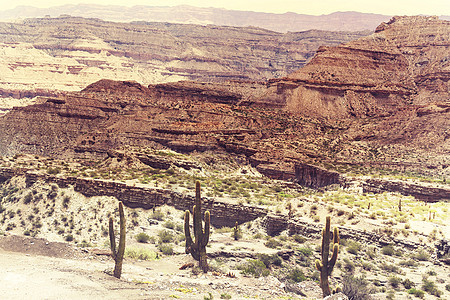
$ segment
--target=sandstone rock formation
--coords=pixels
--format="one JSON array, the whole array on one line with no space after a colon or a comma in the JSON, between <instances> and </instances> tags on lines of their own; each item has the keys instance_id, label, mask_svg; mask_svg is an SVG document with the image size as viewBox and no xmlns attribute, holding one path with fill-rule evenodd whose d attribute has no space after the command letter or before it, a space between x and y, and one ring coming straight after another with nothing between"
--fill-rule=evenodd
<instances>
[{"instance_id":1,"label":"sandstone rock formation","mask_svg":"<svg viewBox=\"0 0 450 300\"><path fill-rule=\"evenodd\" d=\"M372 35L335 47L321 47L308 65L284 78L272 81L272 94L266 96L285 104L286 110L317 117L339 118L388 115L396 112L401 109L410 109L410 104L425 105L445 105L440 102L448 102L449 89L450 65L448 58L450 51L449 33L450 29L450 22L441 20L436 17L394 17L387 23L382 23Z\"/></svg>"},{"instance_id":2,"label":"sandstone rock formation","mask_svg":"<svg viewBox=\"0 0 450 300\"><path fill-rule=\"evenodd\" d=\"M295 167L299 162L322 166L328 169L382 168L394 171L411 171L422 175L449 176L449 133L450 126L447 67L449 22L434 18L412 17L408 18L394 18L389 24L381 25L374 35L336 48L320 51L307 66L283 79L269 82L251 81L196 82L186 81L143 86L137 82L102 80L90 85L80 92L43 98L35 105L14 109L0 119L0 155L12 155L22 152L61 157L82 157L108 160L126 146L164 148L186 153L210 151L225 151L241 157L263 174L280 179L292 179L296 177ZM135 161L151 163L151 158L134 153ZM309 181L314 188L328 183L316 179ZM423 67L417 62L424 58L428 58L430 67ZM417 35L406 34L406 28ZM438 85L441 89L433 89L432 85ZM431 31L435 37L429 37Z\"/></svg>"},{"instance_id":3,"label":"sandstone rock formation","mask_svg":"<svg viewBox=\"0 0 450 300\"><path fill-rule=\"evenodd\" d=\"M51 96L58 90L67 91L76 91L100 79L132 80L145 84L198 79L205 81L230 79L263 80L274 77L284 76L303 66L320 45L335 45L367 35L367 32L336 32L312 31L283 34L254 27L243 28L162 23L137 22L133 23L116 23L99 20L64 16L66 17L29 19L15 23L0 23L0 97L28 97L36 95Z\"/></svg>"}]
</instances>

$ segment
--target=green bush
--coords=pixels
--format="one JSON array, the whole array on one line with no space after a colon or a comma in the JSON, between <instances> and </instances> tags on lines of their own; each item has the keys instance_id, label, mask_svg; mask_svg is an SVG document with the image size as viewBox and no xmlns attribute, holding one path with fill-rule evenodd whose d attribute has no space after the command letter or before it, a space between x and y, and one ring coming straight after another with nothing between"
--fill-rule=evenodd
<instances>
[{"instance_id":1,"label":"green bush","mask_svg":"<svg viewBox=\"0 0 450 300\"><path fill-rule=\"evenodd\" d=\"M407 290L408 294L413 294L413 295L422 299L424 298L424 293L425 295L424 291L418 289L412 288Z\"/></svg>"},{"instance_id":2,"label":"green bush","mask_svg":"<svg viewBox=\"0 0 450 300\"><path fill-rule=\"evenodd\" d=\"M389 284L394 288L398 288L401 282L401 278L400 278L396 276L393 276L388 279Z\"/></svg>"},{"instance_id":3,"label":"green bush","mask_svg":"<svg viewBox=\"0 0 450 300\"><path fill-rule=\"evenodd\" d=\"M370 285L369 283L363 276L359 277L349 276L344 276L342 284L343 284L342 288L342 292L350 299L361 300L367 300L371 299L370 295L374 293L374 289Z\"/></svg>"},{"instance_id":4,"label":"green bush","mask_svg":"<svg viewBox=\"0 0 450 300\"><path fill-rule=\"evenodd\" d=\"M267 268L270 268L271 265L280 266L281 266L282 262L281 258L276 254L271 255L267 254L261 254L259 255L258 256L259 260L260 260L265 264Z\"/></svg>"},{"instance_id":5,"label":"green bush","mask_svg":"<svg viewBox=\"0 0 450 300\"><path fill-rule=\"evenodd\" d=\"M147 243L149 241L150 237L148 234L142 232L142 233L137 234L135 237L137 241L137 242L142 243Z\"/></svg>"},{"instance_id":6,"label":"green bush","mask_svg":"<svg viewBox=\"0 0 450 300\"><path fill-rule=\"evenodd\" d=\"M126 248L125 253L126 256L132 259L147 260L153 260L157 258L157 254L154 252L153 251L141 248Z\"/></svg>"},{"instance_id":7,"label":"green bush","mask_svg":"<svg viewBox=\"0 0 450 300\"><path fill-rule=\"evenodd\" d=\"M159 244L158 246L158 250L164 254L165 255L172 255L174 254L173 247L171 245L165 244Z\"/></svg>"},{"instance_id":8,"label":"green bush","mask_svg":"<svg viewBox=\"0 0 450 300\"><path fill-rule=\"evenodd\" d=\"M393 246L391 245L387 245L389 246L384 246L382 249L382 254L391 256L394 255L395 251Z\"/></svg>"},{"instance_id":9,"label":"green bush","mask_svg":"<svg viewBox=\"0 0 450 300\"><path fill-rule=\"evenodd\" d=\"M160 230L158 234L160 244L161 243L170 243L174 241L174 236L172 232L167 230Z\"/></svg>"},{"instance_id":10,"label":"green bush","mask_svg":"<svg viewBox=\"0 0 450 300\"><path fill-rule=\"evenodd\" d=\"M150 219L158 220L159 221L163 221L165 218L164 213L160 210L156 210L151 214Z\"/></svg>"},{"instance_id":11,"label":"green bush","mask_svg":"<svg viewBox=\"0 0 450 300\"><path fill-rule=\"evenodd\" d=\"M355 255L361 250L362 246L359 242L353 241L349 241L346 250L347 248L347 252L348 252Z\"/></svg>"},{"instance_id":12,"label":"green bush","mask_svg":"<svg viewBox=\"0 0 450 300\"><path fill-rule=\"evenodd\" d=\"M412 257L420 261L428 261L430 257L429 252L428 254L425 250L421 249L418 253L414 254Z\"/></svg>"},{"instance_id":13,"label":"green bush","mask_svg":"<svg viewBox=\"0 0 450 300\"><path fill-rule=\"evenodd\" d=\"M345 258L343 259L344 263L344 267L345 271L350 272L348 273L353 273L355 269L355 264L347 258Z\"/></svg>"},{"instance_id":14,"label":"green bush","mask_svg":"<svg viewBox=\"0 0 450 300\"><path fill-rule=\"evenodd\" d=\"M300 235L296 234L291 237L293 238L295 242L299 243L303 243L306 242L307 239L304 237Z\"/></svg>"},{"instance_id":15,"label":"green bush","mask_svg":"<svg viewBox=\"0 0 450 300\"><path fill-rule=\"evenodd\" d=\"M386 271L390 273L395 273L399 274L401 273L401 269L397 266L393 264L382 263L380 266L381 269Z\"/></svg>"},{"instance_id":16,"label":"green bush","mask_svg":"<svg viewBox=\"0 0 450 300\"><path fill-rule=\"evenodd\" d=\"M175 229L176 225L173 221L167 220L169 221L167 221L162 225L165 227L169 229Z\"/></svg>"},{"instance_id":17,"label":"green bush","mask_svg":"<svg viewBox=\"0 0 450 300\"><path fill-rule=\"evenodd\" d=\"M74 238L72 234L67 235L65 237L65 241L69 242L74 240Z\"/></svg>"},{"instance_id":18,"label":"green bush","mask_svg":"<svg viewBox=\"0 0 450 300\"><path fill-rule=\"evenodd\" d=\"M269 248L276 248L282 245L282 243L273 238L269 238L265 244L264 245Z\"/></svg>"},{"instance_id":19,"label":"green bush","mask_svg":"<svg viewBox=\"0 0 450 300\"><path fill-rule=\"evenodd\" d=\"M442 291L438 290L433 281L426 279L428 278L423 278L423 282L422 289L427 292L435 296L439 297L442 295Z\"/></svg>"},{"instance_id":20,"label":"green bush","mask_svg":"<svg viewBox=\"0 0 450 300\"><path fill-rule=\"evenodd\" d=\"M312 255L313 253L313 249L312 249L308 247L301 247L303 248L299 248L298 251L304 256L308 257Z\"/></svg>"},{"instance_id":21,"label":"green bush","mask_svg":"<svg viewBox=\"0 0 450 300\"><path fill-rule=\"evenodd\" d=\"M287 279L288 277L288 279L293 281L297 283L300 282L304 281L306 280L306 276L304 274L302 270L296 267L297 268L291 269L288 273Z\"/></svg>"},{"instance_id":22,"label":"green bush","mask_svg":"<svg viewBox=\"0 0 450 300\"><path fill-rule=\"evenodd\" d=\"M249 259L245 264L238 266L238 269L240 269L244 275L250 275L258 278L262 276L268 276L270 273L266 266L261 260L257 260Z\"/></svg>"},{"instance_id":23,"label":"green bush","mask_svg":"<svg viewBox=\"0 0 450 300\"><path fill-rule=\"evenodd\" d=\"M411 280L407 278L408 279L404 279L402 282L402 283L406 290L407 288L408 290L414 287L415 285L415 283L411 281Z\"/></svg>"}]
</instances>

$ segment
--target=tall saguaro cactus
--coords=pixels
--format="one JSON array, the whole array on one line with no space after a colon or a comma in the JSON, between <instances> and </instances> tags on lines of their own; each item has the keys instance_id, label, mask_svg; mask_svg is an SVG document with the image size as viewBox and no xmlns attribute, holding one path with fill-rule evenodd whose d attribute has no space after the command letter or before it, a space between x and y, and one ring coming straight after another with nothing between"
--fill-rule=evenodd
<instances>
[{"instance_id":1,"label":"tall saguaro cactus","mask_svg":"<svg viewBox=\"0 0 450 300\"><path fill-rule=\"evenodd\" d=\"M125 223L125 219L122 202L119 202L119 216L120 220L119 221L120 225L119 244L118 249L116 249L116 241L115 237L113 221L112 217L109 218L109 232L111 251L111 255L115 261L114 276L115 277L120 279L122 270L122 266L125 249L126 228Z\"/></svg>"},{"instance_id":2,"label":"tall saguaro cactus","mask_svg":"<svg viewBox=\"0 0 450 300\"><path fill-rule=\"evenodd\" d=\"M199 261L199 267L206 273L208 270L207 258L206 253L206 245L208 244L210 232L210 212L206 210L204 219L205 219L204 229L202 228L201 207L200 184L199 180L196 183L196 191L195 204L193 208L193 226L194 240L192 239L190 230L189 225L189 218L190 214L189 210L186 210L185 215L184 222L185 220L184 226L186 241L186 253L190 253L195 260Z\"/></svg>"},{"instance_id":3,"label":"tall saguaro cactus","mask_svg":"<svg viewBox=\"0 0 450 300\"><path fill-rule=\"evenodd\" d=\"M338 228L334 228L333 236L332 253L331 259L329 259L330 241L331 237L330 226L330 216L326 216L326 224L323 230L322 235L322 245L321 250L322 258L320 262L320 260L316 260L315 264L318 271L320 271L320 286L323 292L323 297L331 295L331 291L329 285L328 277L330 276L332 272L337 259L339 248L339 235Z\"/></svg>"}]
</instances>

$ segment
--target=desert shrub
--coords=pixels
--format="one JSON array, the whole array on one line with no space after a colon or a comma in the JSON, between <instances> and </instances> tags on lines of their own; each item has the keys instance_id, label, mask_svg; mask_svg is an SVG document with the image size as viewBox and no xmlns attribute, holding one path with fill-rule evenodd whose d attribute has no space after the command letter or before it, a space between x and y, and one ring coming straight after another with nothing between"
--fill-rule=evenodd
<instances>
[{"instance_id":1,"label":"desert shrub","mask_svg":"<svg viewBox=\"0 0 450 300\"><path fill-rule=\"evenodd\" d=\"M376 253L376 248L374 247L370 247L366 250L366 254L370 259L374 259L375 258L377 254Z\"/></svg>"},{"instance_id":2,"label":"desert shrub","mask_svg":"<svg viewBox=\"0 0 450 300\"><path fill-rule=\"evenodd\" d=\"M301 269L296 267L292 269L288 272L287 279L291 280L297 283L300 282L307 280L306 279L306 277Z\"/></svg>"},{"instance_id":3,"label":"desert shrub","mask_svg":"<svg viewBox=\"0 0 450 300\"><path fill-rule=\"evenodd\" d=\"M291 237L293 238L295 242L300 243L304 243L307 239L304 237L300 235L296 234Z\"/></svg>"},{"instance_id":4,"label":"desert shrub","mask_svg":"<svg viewBox=\"0 0 450 300\"><path fill-rule=\"evenodd\" d=\"M260 260L249 259L246 263L243 264L238 266L238 269L240 269L244 275L250 275L258 278L262 276L268 276L270 273L265 264Z\"/></svg>"},{"instance_id":5,"label":"desert shrub","mask_svg":"<svg viewBox=\"0 0 450 300\"><path fill-rule=\"evenodd\" d=\"M419 289L412 288L407 290L408 294L412 294L417 297L423 299L424 297L424 293L425 295L424 291L423 291Z\"/></svg>"},{"instance_id":6,"label":"desert shrub","mask_svg":"<svg viewBox=\"0 0 450 300\"><path fill-rule=\"evenodd\" d=\"M302 247L297 250L304 256L308 257L312 255L313 254L313 250L311 248L307 247Z\"/></svg>"},{"instance_id":7,"label":"desert shrub","mask_svg":"<svg viewBox=\"0 0 450 300\"><path fill-rule=\"evenodd\" d=\"M349 276L344 276L342 284L343 284L342 289L343 293L350 299L355 300L366 300L371 299L370 294L374 293L374 288L370 287L370 283L362 276L361 277Z\"/></svg>"},{"instance_id":8,"label":"desert shrub","mask_svg":"<svg viewBox=\"0 0 450 300\"><path fill-rule=\"evenodd\" d=\"M347 249L347 253L348 252L355 255L361 250L362 246L359 242L355 241L348 241Z\"/></svg>"},{"instance_id":9,"label":"desert shrub","mask_svg":"<svg viewBox=\"0 0 450 300\"><path fill-rule=\"evenodd\" d=\"M51 175L56 175L60 173L61 171L61 169L57 167L53 168L51 168L51 167L47 169L47 173Z\"/></svg>"},{"instance_id":10,"label":"desert shrub","mask_svg":"<svg viewBox=\"0 0 450 300\"><path fill-rule=\"evenodd\" d=\"M447 284L445 287L447 291L450 291L450 284Z\"/></svg>"},{"instance_id":11,"label":"desert shrub","mask_svg":"<svg viewBox=\"0 0 450 300\"><path fill-rule=\"evenodd\" d=\"M30 236L31 234L30 230L26 230L22 233L26 236Z\"/></svg>"},{"instance_id":12,"label":"desert shrub","mask_svg":"<svg viewBox=\"0 0 450 300\"><path fill-rule=\"evenodd\" d=\"M170 229L174 229L176 225L173 221L167 220L169 221L166 221L163 225L164 227Z\"/></svg>"},{"instance_id":13,"label":"desert shrub","mask_svg":"<svg viewBox=\"0 0 450 300\"><path fill-rule=\"evenodd\" d=\"M260 260L265 264L267 268L270 268L271 265L280 266L281 266L282 262L281 258L276 254L271 255L267 254L261 254L259 255L258 256L259 260Z\"/></svg>"},{"instance_id":14,"label":"desert shrub","mask_svg":"<svg viewBox=\"0 0 450 300\"><path fill-rule=\"evenodd\" d=\"M398 288L401 282L402 282L401 278L400 278L396 276L391 276L393 277L389 277L388 281L390 285L394 288Z\"/></svg>"},{"instance_id":15,"label":"desert shrub","mask_svg":"<svg viewBox=\"0 0 450 300\"><path fill-rule=\"evenodd\" d=\"M425 261L429 260L430 256L425 250L422 249L420 250L416 253L412 255L412 257L420 261Z\"/></svg>"},{"instance_id":16,"label":"desert shrub","mask_svg":"<svg viewBox=\"0 0 450 300\"><path fill-rule=\"evenodd\" d=\"M264 245L269 248L273 248L273 249L278 247L282 245L282 243L273 238L269 238Z\"/></svg>"},{"instance_id":17,"label":"desert shrub","mask_svg":"<svg viewBox=\"0 0 450 300\"><path fill-rule=\"evenodd\" d=\"M173 233L167 230L162 230L158 232L159 242L162 243L170 243L174 241L174 237Z\"/></svg>"},{"instance_id":18,"label":"desert shrub","mask_svg":"<svg viewBox=\"0 0 450 300\"><path fill-rule=\"evenodd\" d=\"M160 210L156 210L150 215L150 219L158 220L159 221L163 221L165 218L164 213Z\"/></svg>"},{"instance_id":19,"label":"desert shrub","mask_svg":"<svg viewBox=\"0 0 450 300\"><path fill-rule=\"evenodd\" d=\"M413 267L417 265L417 263L412 259L408 259L410 260L403 260L399 262L400 265L409 267Z\"/></svg>"},{"instance_id":20,"label":"desert shrub","mask_svg":"<svg viewBox=\"0 0 450 300\"><path fill-rule=\"evenodd\" d=\"M345 258L343 259L344 263L344 270L350 273L353 273L355 269L355 264L347 258Z\"/></svg>"},{"instance_id":21,"label":"desert shrub","mask_svg":"<svg viewBox=\"0 0 450 300\"><path fill-rule=\"evenodd\" d=\"M428 278L423 278L423 282L422 289L427 292L435 296L439 297L442 295L442 291L441 291L438 289L433 281L426 279Z\"/></svg>"},{"instance_id":22,"label":"desert shrub","mask_svg":"<svg viewBox=\"0 0 450 300\"><path fill-rule=\"evenodd\" d=\"M69 234L65 236L65 241L69 242L74 240L74 238L72 234Z\"/></svg>"},{"instance_id":23,"label":"desert shrub","mask_svg":"<svg viewBox=\"0 0 450 300\"><path fill-rule=\"evenodd\" d=\"M382 254L391 256L394 255L395 251L393 246L391 245L387 245L382 248Z\"/></svg>"},{"instance_id":24,"label":"desert shrub","mask_svg":"<svg viewBox=\"0 0 450 300\"><path fill-rule=\"evenodd\" d=\"M407 288L408 290L414 287L415 285L416 284L409 279L407 278L403 280L402 283L406 290Z\"/></svg>"},{"instance_id":25,"label":"desert shrub","mask_svg":"<svg viewBox=\"0 0 450 300\"><path fill-rule=\"evenodd\" d=\"M81 242L77 244L78 247L82 247L83 248L88 247L92 247L92 244L86 241L87 240L82 240Z\"/></svg>"},{"instance_id":26,"label":"desert shrub","mask_svg":"<svg viewBox=\"0 0 450 300\"><path fill-rule=\"evenodd\" d=\"M390 273L396 273L400 274L402 272L400 268L397 266L393 264L384 263L384 261L380 266L381 269L386 271Z\"/></svg>"},{"instance_id":27,"label":"desert shrub","mask_svg":"<svg viewBox=\"0 0 450 300\"><path fill-rule=\"evenodd\" d=\"M231 299L232 297L232 296L226 293L222 293L220 296L220 299Z\"/></svg>"},{"instance_id":28,"label":"desert shrub","mask_svg":"<svg viewBox=\"0 0 450 300\"><path fill-rule=\"evenodd\" d=\"M138 234L135 237L137 242L142 243L147 243L149 241L150 237L149 235L143 232Z\"/></svg>"},{"instance_id":29,"label":"desert shrub","mask_svg":"<svg viewBox=\"0 0 450 300\"><path fill-rule=\"evenodd\" d=\"M164 254L165 255L173 255L174 251L173 252L173 247L171 245L165 244L159 244L158 246L158 250Z\"/></svg>"},{"instance_id":30,"label":"desert shrub","mask_svg":"<svg viewBox=\"0 0 450 300\"><path fill-rule=\"evenodd\" d=\"M132 259L147 260L153 260L157 258L157 254L154 252L153 251L141 248L126 248L125 252L125 256L126 256Z\"/></svg>"},{"instance_id":31,"label":"desert shrub","mask_svg":"<svg viewBox=\"0 0 450 300\"><path fill-rule=\"evenodd\" d=\"M69 206L70 201L70 197L69 196L65 196L63 199L63 203L62 201L63 207L67 209Z\"/></svg>"},{"instance_id":32,"label":"desert shrub","mask_svg":"<svg viewBox=\"0 0 450 300\"><path fill-rule=\"evenodd\" d=\"M29 193L26 195L25 194L24 200L24 204L28 204L33 200L33 196L31 192Z\"/></svg>"}]
</instances>

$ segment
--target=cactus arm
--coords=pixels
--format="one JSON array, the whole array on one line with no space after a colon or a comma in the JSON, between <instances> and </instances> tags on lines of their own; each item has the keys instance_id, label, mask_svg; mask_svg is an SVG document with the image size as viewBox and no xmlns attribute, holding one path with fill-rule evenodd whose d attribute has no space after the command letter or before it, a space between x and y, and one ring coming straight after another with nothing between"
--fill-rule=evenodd
<instances>
[{"instance_id":1,"label":"cactus arm","mask_svg":"<svg viewBox=\"0 0 450 300\"><path fill-rule=\"evenodd\" d=\"M334 229L333 236L333 244L339 244L340 240L339 230L336 226Z\"/></svg>"},{"instance_id":2,"label":"cactus arm","mask_svg":"<svg viewBox=\"0 0 450 300\"><path fill-rule=\"evenodd\" d=\"M205 225L204 232L202 238L202 247L206 247L207 243L208 245L210 234L210 215L209 211L206 211L205 214Z\"/></svg>"},{"instance_id":3,"label":"cactus arm","mask_svg":"<svg viewBox=\"0 0 450 300\"><path fill-rule=\"evenodd\" d=\"M124 213L123 206L122 202L119 202L119 207L120 227L120 232L119 247L117 251L117 254L122 260L125 252L126 236L126 230L125 217Z\"/></svg>"},{"instance_id":4,"label":"cactus arm","mask_svg":"<svg viewBox=\"0 0 450 300\"><path fill-rule=\"evenodd\" d=\"M335 265L335 264L337 260L339 248L339 244L334 244L333 247L333 253L331 258L328 264L328 274L331 274Z\"/></svg>"},{"instance_id":5,"label":"cactus arm","mask_svg":"<svg viewBox=\"0 0 450 300\"><path fill-rule=\"evenodd\" d=\"M111 255L114 260L116 259L116 249L115 236L113 222L113 220L110 216L109 221L109 233L110 241Z\"/></svg>"},{"instance_id":6,"label":"cactus arm","mask_svg":"<svg viewBox=\"0 0 450 300\"><path fill-rule=\"evenodd\" d=\"M315 264L317 270L320 271L322 270L322 266L323 267L321 262L319 261L321 260L316 259Z\"/></svg>"},{"instance_id":7,"label":"cactus arm","mask_svg":"<svg viewBox=\"0 0 450 300\"><path fill-rule=\"evenodd\" d=\"M190 217L190 212L187 210L186 210L184 219L185 223L184 224L184 228L186 243L186 253L189 253L191 248L193 244L193 241L191 235L189 225Z\"/></svg>"},{"instance_id":8,"label":"cactus arm","mask_svg":"<svg viewBox=\"0 0 450 300\"><path fill-rule=\"evenodd\" d=\"M330 243L330 216L327 216L326 219L326 224L324 230L323 228L322 237L322 250L323 248L322 257L322 262L324 266L327 266L328 264L329 245Z\"/></svg>"}]
</instances>

